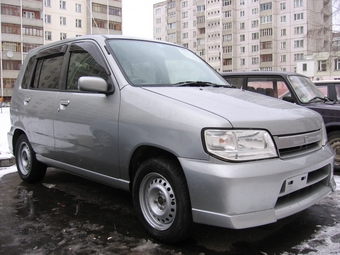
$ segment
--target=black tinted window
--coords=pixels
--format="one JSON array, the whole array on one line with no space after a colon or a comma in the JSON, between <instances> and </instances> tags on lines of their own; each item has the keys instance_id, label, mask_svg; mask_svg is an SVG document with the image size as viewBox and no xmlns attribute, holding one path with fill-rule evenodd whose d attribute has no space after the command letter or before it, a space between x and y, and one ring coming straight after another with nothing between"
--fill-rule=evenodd
<instances>
[{"instance_id":1,"label":"black tinted window","mask_svg":"<svg viewBox=\"0 0 340 255\"><path fill-rule=\"evenodd\" d=\"M63 56L55 56L55 57L39 59L37 65L33 84L32 84L31 88L44 89L57 89L59 88L59 84L60 74L63 58Z\"/></svg>"}]
</instances>

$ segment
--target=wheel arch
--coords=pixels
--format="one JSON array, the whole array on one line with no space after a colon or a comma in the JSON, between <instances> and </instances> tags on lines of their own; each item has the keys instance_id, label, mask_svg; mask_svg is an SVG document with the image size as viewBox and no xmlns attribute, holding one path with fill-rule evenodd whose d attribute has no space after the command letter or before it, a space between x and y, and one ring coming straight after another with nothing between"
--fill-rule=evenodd
<instances>
[{"instance_id":1,"label":"wheel arch","mask_svg":"<svg viewBox=\"0 0 340 255\"><path fill-rule=\"evenodd\" d=\"M16 144L18 140L18 139L22 134L26 135L27 138L27 136L25 132L24 131L20 129L16 129L13 134L12 141L13 156L14 155L16 155Z\"/></svg>"},{"instance_id":2,"label":"wheel arch","mask_svg":"<svg viewBox=\"0 0 340 255\"><path fill-rule=\"evenodd\" d=\"M163 149L151 146L141 146L135 150L130 160L129 169L130 186L129 187L130 191L132 191L133 182L134 178L139 166L146 160L153 157L164 157L169 158L178 162L179 166L181 164L180 163L178 159L175 155L170 152Z\"/></svg>"}]
</instances>

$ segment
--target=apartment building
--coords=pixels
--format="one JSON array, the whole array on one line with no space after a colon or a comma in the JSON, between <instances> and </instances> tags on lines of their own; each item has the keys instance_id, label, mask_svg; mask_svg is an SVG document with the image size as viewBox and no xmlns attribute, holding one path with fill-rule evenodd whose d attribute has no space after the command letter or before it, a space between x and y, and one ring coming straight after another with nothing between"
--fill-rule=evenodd
<instances>
[{"instance_id":1,"label":"apartment building","mask_svg":"<svg viewBox=\"0 0 340 255\"><path fill-rule=\"evenodd\" d=\"M273 1L267 0L168 0L154 4L154 38L158 40L164 40L182 45L190 49L205 60L218 71L249 71L253 70L296 71L296 62L316 52L328 50L331 39L332 11L332 1L328 0L288 0Z\"/></svg>"},{"instance_id":2,"label":"apartment building","mask_svg":"<svg viewBox=\"0 0 340 255\"><path fill-rule=\"evenodd\" d=\"M5 101L9 101L12 94L12 89L14 85L22 63L29 50L44 44L68 38L89 34L122 34L122 0L0 0L1 11L0 18L1 23L0 38L2 48L0 58L0 73L1 91L0 97Z\"/></svg>"}]
</instances>

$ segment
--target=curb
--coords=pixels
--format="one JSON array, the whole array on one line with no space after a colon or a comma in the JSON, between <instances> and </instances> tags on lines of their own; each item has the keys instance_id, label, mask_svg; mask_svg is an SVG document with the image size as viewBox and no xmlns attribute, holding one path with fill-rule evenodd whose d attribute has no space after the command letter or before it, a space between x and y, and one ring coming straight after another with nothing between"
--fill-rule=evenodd
<instances>
[{"instance_id":1,"label":"curb","mask_svg":"<svg viewBox=\"0 0 340 255\"><path fill-rule=\"evenodd\" d=\"M7 158L0 158L0 167L7 167L11 166L15 164L15 157L11 156Z\"/></svg>"}]
</instances>

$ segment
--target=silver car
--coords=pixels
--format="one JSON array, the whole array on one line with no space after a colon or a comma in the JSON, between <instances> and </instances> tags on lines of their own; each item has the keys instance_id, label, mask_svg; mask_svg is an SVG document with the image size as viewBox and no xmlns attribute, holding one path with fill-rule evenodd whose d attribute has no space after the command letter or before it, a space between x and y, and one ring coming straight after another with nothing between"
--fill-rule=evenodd
<instances>
[{"instance_id":1,"label":"silver car","mask_svg":"<svg viewBox=\"0 0 340 255\"><path fill-rule=\"evenodd\" d=\"M11 128L8 134L9 146L15 156L19 175L26 182L37 182L43 180L48 166L57 167L74 174L132 192L136 215L151 237L170 244L189 237L195 222L229 228L241 229L271 223L309 207L336 189L333 174L333 151L327 144L327 138L323 121L318 113L283 101L232 88L219 74L192 52L180 46L163 42L115 36L93 35L64 40L32 50L25 60L15 86L11 104Z\"/></svg>"}]
</instances>

